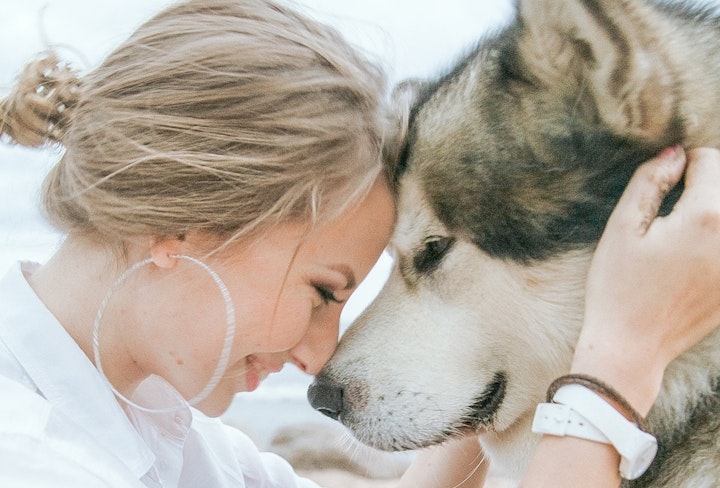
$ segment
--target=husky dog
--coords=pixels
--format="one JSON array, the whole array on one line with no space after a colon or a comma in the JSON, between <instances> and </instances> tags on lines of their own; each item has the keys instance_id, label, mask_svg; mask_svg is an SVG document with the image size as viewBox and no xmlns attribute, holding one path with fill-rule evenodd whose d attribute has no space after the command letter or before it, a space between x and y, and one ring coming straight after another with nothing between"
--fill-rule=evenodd
<instances>
[{"instance_id":1,"label":"husky dog","mask_svg":"<svg viewBox=\"0 0 720 488\"><path fill-rule=\"evenodd\" d=\"M314 407L344 423L361 441L384 450L420 449L474 429L493 465L520 477L537 438L529 429L535 408L553 379L567 372L582 321L584 284L591 255L612 209L637 166L670 145L720 146L720 19L710 7L645 0L518 0L516 20L483 40L446 75L426 83L404 83L399 98L410 101L404 135L395 162L399 215L392 243L395 266L382 292L344 336L334 357L308 390ZM720 483L720 333L714 333L671 364L649 421L661 447L646 475L625 486L644 487L711 487ZM669 196L662 209L667 213L678 196L680 189Z\"/></svg>"}]
</instances>

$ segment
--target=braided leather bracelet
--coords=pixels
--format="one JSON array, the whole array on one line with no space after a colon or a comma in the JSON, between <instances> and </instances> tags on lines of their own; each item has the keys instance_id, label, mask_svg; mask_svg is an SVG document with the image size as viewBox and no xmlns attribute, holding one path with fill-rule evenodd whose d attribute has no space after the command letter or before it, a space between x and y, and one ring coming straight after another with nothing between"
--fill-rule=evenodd
<instances>
[{"instance_id":1,"label":"braided leather bracelet","mask_svg":"<svg viewBox=\"0 0 720 488\"><path fill-rule=\"evenodd\" d=\"M616 390L602 381L590 375L578 374L569 374L560 377L553 381L549 387L547 393L547 402L552 404L556 391L565 385L574 384L581 385L615 402L622 408L624 413L636 424L639 429L645 432L649 432L649 426L647 420L633 408L625 398Z\"/></svg>"}]
</instances>

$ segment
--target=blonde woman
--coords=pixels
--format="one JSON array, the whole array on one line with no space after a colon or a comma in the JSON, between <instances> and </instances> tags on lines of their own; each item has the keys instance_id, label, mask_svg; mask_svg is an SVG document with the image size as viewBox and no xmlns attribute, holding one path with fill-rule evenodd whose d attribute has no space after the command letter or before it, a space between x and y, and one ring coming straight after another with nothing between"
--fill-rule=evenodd
<instances>
[{"instance_id":1,"label":"blonde woman","mask_svg":"<svg viewBox=\"0 0 720 488\"><path fill-rule=\"evenodd\" d=\"M311 481L297 477L287 463L272 454L261 454L244 435L212 418L224 412L236 392L254 390L265 377L290 361L311 375L319 370L335 349L342 305L373 265L388 241L394 219L394 202L380 162L384 136L383 79L379 70L349 47L337 33L271 0L190 0L167 9L143 25L96 69L80 78L51 53L27 66L12 92L0 102L0 134L22 145L62 144L66 151L44 181L42 204L48 220L67 236L47 264L19 263L0 281L0 486L107 487L314 487ZM422 454L400 484L407 487L482 486L486 465L473 438ZM644 185L654 201L664 185L662 181ZM619 215L638 215L632 198ZM692 234L696 241L712 242L713 235ZM654 255L668 259L678 253L664 252ZM683 169L675 164L673 183Z\"/></svg>"},{"instance_id":2,"label":"blonde woman","mask_svg":"<svg viewBox=\"0 0 720 488\"><path fill-rule=\"evenodd\" d=\"M296 476L280 457L259 453L246 437L212 419L226 410L236 392L253 390L268 375L290 361L309 374L318 371L336 347L340 310L386 246L394 219L394 206L381 163L385 116L382 104L384 81L381 71L358 54L333 30L271 0L203 0L178 3L150 19L93 71L80 78L51 53L29 64L0 107L0 129L12 142L32 146L58 142L66 151L44 181L42 204L48 220L67 237L47 264L20 263L0 282L0 486L51 486L286 487L315 485Z\"/></svg>"}]
</instances>

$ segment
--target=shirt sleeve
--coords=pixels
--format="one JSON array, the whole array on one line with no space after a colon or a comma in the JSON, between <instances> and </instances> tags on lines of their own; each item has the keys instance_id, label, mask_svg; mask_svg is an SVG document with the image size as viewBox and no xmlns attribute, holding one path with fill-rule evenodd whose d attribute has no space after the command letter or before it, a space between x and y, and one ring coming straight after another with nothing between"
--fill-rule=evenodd
<instances>
[{"instance_id":1,"label":"shirt sleeve","mask_svg":"<svg viewBox=\"0 0 720 488\"><path fill-rule=\"evenodd\" d=\"M21 487L25 488L46 487L68 488L73 487L104 488L117 488L140 487L140 482L125 469L124 465L95 448L92 440L79 430L73 430L70 424L43 398L21 384L0 375L0 392L13 400L0 402L0 487ZM67 428L73 435L56 435L56 426Z\"/></svg>"},{"instance_id":2,"label":"shirt sleeve","mask_svg":"<svg viewBox=\"0 0 720 488\"><path fill-rule=\"evenodd\" d=\"M223 477L236 479L244 488L320 488L317 484L310 480L299 476L288 462L277 454L266 452L260 452L252 440L238 429L224 424L219 419L211 419L193 411L193 426L213 453L215 468L210 470L202 469L206 474L219 468L224 472ZM197 463L198 458L197 454L192 456ZM221 482L213 486L226 486ZM187 453L185 459L190 459Z\"/></svg>"},{"instance_id":3,"label":"shirt sleeve","mask_svg":"<svg viewBox=\"0 0 720 488\"><path fill-rule=\"evenodd\" d=\"M33 436L1 433L0 438L0 487L43 488L51 486L55 488L75 488L79 487L98 488L138 488L142 486L137 480L101 472L92 468L91 460L82 463L49 446Z\"/></svg>"},{"instance_id":4,"label":"shirt sleeve","mask_svg":"<svg viewBox=\"0 0 720 488\"><path fill-rule=\"evenodd\" d=\"M265 452L259 452L254 443L246 436L238 430L232 427L226 427L232 436L236 455L244 467L244 474L247 488L319 488L317 484L305 478L298 476L290 464L283 458L275 453Z\"/></svg>"}]
</instances>

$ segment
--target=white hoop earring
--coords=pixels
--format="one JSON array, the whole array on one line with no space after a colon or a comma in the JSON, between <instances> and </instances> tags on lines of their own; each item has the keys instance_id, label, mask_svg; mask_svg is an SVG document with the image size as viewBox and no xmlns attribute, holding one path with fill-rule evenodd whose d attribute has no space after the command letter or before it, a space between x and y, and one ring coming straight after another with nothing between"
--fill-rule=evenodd
<instances>
[{"instance_id":1,"label":"white hoop earring","mask_svg":"<svg viewBox=\"0 0 720 488\"><path fill-rule=\"evenodd\" d=\"M191 405L195 405L205 399L214 389L221 379L227 366L234 339L236 326L234 308L230 294L224 282L210 266L196 258L179 254L175 254L170 257L191 262L205 270L211 277L219 289L225 305L226 319L226 331L221 354L214 372L210 379L201 392L186 402ZM129 276L139 269L153 262L153 258L147 258L134 264L124 271L110 287L99 307L95 319L93 331L93 351L96 368L105 379L116 396L128 404L142 411L155 412L165 412L176 411L179 407L153 409L141 406L131 400L117 390L108 379L102 368L99 349L99 331L102 317L112 296L126 280Z\"/></svg>"}]
</instances>

